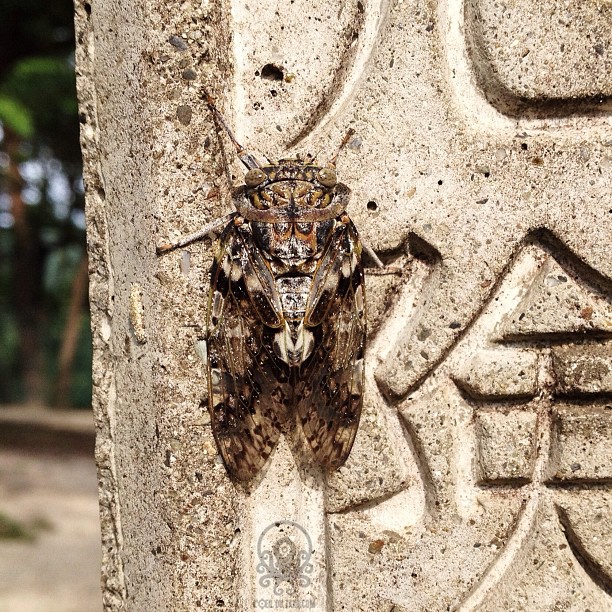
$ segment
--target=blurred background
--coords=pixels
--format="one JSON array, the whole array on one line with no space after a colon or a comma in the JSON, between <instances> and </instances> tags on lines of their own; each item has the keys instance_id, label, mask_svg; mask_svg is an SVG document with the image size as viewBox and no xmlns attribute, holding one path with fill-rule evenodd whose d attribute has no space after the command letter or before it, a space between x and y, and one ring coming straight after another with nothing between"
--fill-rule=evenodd
<instances>
[{"instance_id":1,"label":"blurred background","mask_svg":"<svg viewBox=\"0 0 612 612\"><path fill-rule=\"evenodd\" d=\"M84 203L74 69L73 6L71 0L0 0L0 608L1 612L101 610L99 586L100 545L91 407L91 340L87 299L87 268Z\"/></svg>"}]
</instances>

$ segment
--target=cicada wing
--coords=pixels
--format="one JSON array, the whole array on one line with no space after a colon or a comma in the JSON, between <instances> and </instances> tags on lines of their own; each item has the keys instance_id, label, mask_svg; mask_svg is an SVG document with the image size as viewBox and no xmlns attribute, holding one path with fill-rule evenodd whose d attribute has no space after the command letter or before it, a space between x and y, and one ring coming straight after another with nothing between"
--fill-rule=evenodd
<instances>
[{"instance_id":1,"label":"cicada wing","mask_svg":"<svg viewBox=\"0 0 612 612\"><path fill-rule=\"evenodd\" d=\"M364 354L366 329L363 270L361 263L361 246L354 226L350 223L338 227L321 259L316 271L304 321L305 326L313 333L315 346L310 357L301 367L295 381L295 397L298 419L307 441L318 463L327 468L336 469L345 462L352 448L360 419L364 381Z\"/></svg>"},{"instance_id":2,"label":"cicada wing","mask_svg":"<svg viewBox=\"0 0 612 612\"><path fill-rule=\"evenodd\" d=\"M211 271L207 340L209 405L213 435L228 471L234 478L244 481L253 478L265 464L277 443L281 430L280 415L289 395L292 391L278 370L269 353L269 328L264 323L279 324L279 305L270 298L261 282L261 276L266 274L261 261L257 261L258 271L256 276L253 270L253 257L257 257L240 229L230 224L222 235ZM270 317L264 322L261 317Z\"/></svg>"}]
</instances>

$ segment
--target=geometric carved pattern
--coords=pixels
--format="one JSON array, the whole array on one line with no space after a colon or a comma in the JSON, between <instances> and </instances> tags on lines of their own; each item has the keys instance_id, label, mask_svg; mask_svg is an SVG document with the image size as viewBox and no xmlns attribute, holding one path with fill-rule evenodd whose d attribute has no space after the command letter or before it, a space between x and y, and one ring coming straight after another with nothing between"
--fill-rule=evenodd
<instances>
[{"instance_id":1,"label":"geometric carved pattern","mask_svg":"<svg viewBox=\"0 0 612 612\"><path fill-rule=\"evenodd\" d=\"M481 480L490 484L521 484L532 479L534 438L536 434L536 415L529 404L522 404L520 409L494 409L503 400L528 401L536 395L548 397L554 409L554 418L544 415L542 426L553 428L549 457L556 467L548 466L547 474L561 480L609 480L612 475L612 468L600 459L612 445L612 407L595 399L612 393L612 343L602 339L612 334L612 304L608 296L569 266L564 267L551 255L537 248L531 248L532 261L522 272L527 279L514 278L516 298L509 309L496 317L498 321L486 340L487 346L457 368L452 378L469 398L489 402L489 409L476 409L479 467ZM575 398L575 404L557 405L557 397ZM595 405L583 403L587 397L593 398Z\"/></svg>"},{"instance_id":2,"label":"geometric carved pattern","mask_svg":"<svg viewBox=\"0 0 612 612\"><path fill-rule=\"evenodd\" d=\"M496 336L500 341L517 340L529 341L535 337L557 337L570 334L580 335L585 334L612 334L612 305L609 300L584 285L562 268L553 257L549 256L529 286L525 288L525 294L513 311L503 318L497 330Z\"/></svg>"},{"instance_id":3,"label":"geometric carved pattern","mask_svg":"<svg viewBox=\"0 0 612 612\"><path fill-rule=\"evenodd\" d=\"M533 412L522 410L510 410L506 412L482 410L477 413L476 421L479 461L481 473L480 480L486 482L528 481L532 477L535 455L536 427L536 416Z\"/></svg>"},{"instance_id":4,"label":"geometric carved pattern","mask_svg":"<svg viewBox=\"0 0 612 612\"><path fill-rule=\"evenodd\" d=\"M331 498L338 500L327 520L337 548L346 556L360 550L374 567L378 564L392 572L396 587L390 588L379 573L373 594L363 594L369 609L385 609L388 602L415 601L415 610L465 606L466 610L537 609L536 599L522 601L520 593L503 590L509 583L533 596L534 566L539 580L549 590L565 593L566 587L583 598L576 609L605 609L601 604L612 590L610 509L612 505L610 453L612 446L612 423L610 358L612 313L607 281L574 259L561 244L550 246L528 241L507 270L493 296L441 364L397 408L411 449L395 441L389 446L417 466L419 476L406 479L401 491L384 496L384 490L396 489L410 469L386 483L386 464L398 461L378 443L385 424L364 428L363 452L372 458L359 460L360 469L332 475ZM547 549L557 565L571 568L564 577L570 581L561 587L553 569L537 565ZM369 481L375 475L381 495L372 504L362 496L358 480ZM460 565L463 582L457 584L444 572L450 558ZM379 397L369 399L382 416L386 410ZM357 491L356 500L366 502L360 507L350 506L352 486ZM338 602L351 600L340 590L335 593ZM355 557L359 572L367 565ZM345 579L351 572L335 566Z\"/></svg>"},{"instance_id":5,"label":"geometric carved pattern","mask_svg":"<svg viewBox=\"0 0 612 612\"><path fill-rule=\"evenodd\" d=\"M537 391L538 355L536 351L519 349L507 349L501 350L497 348L492 350L481 350L471 359L460 366L454 377L456 383L470 396L477 399L506 398L533 398Z\"/></svg>"},{"instance_id":6,"label":"geometric carved pattern","mask_svg":"<svg viewBox=\"0 0 612 612\"><path fill-rule=\"evenodd\" d=\"M551 475L556 480L567 482L571 481L612 482L612 403L604 403L596 406L580 404L555 406L553 417L553 432L551 454L553 461Z\"/></svg>"},{"instance_id":7,"label":"geometric carved pattern","mask_svg":"<svg viewBox=\"0 0 612 612\"><path fill-rule=\"evenodd\" d=\"M554 0L539 0L536 11L531 0L515 0L512 4L512 19L503 6L493 0L473 0L465 3L467 25L466 29L474 62L478 67L474 75L493 104L499 104L499 91L504 92L506 106L511 102L544 106L541 101L553 101L567 105L576 100L610 96L612 92L611 61L608 51L612 43L612 32L610 27L611 11L608 3L590 2L575 2L565 3ZM563 61L551 62L549 50L553 47L563 52ZM540 38L545 31L546 41Z\"/></svg>"},{"instance_id":8,"label":"geometric carved pattern","mask_svg":"<svg viewBox=\"0 0 612 612\"><path fill-rule=\"evenodd\" d=\"M574 345L555 347L551 349L552 367L554 374L556 395L575 395L612 394L612 342L601 342L596 344L586 345Z\"/></svg>"}]
</instances>

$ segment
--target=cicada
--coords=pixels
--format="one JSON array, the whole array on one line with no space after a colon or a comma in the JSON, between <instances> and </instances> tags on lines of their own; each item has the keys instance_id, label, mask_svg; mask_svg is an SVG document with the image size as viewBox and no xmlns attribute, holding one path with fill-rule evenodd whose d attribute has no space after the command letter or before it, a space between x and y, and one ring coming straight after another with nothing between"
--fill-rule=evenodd
<instances>
[{"instance_id":1,"label":"cicada","mask_svg":"<svg viewBox=\"0 0 612 612\"><path fill-rule=\"evenodd\" d=\"M366 325L362 244L356 229L346 212L350 189L337 180L335 165L338 154L353 134L350 130L335 156L322 166L309 159L283 159L275 163L262 164L238 143L211 99L207 98L209 108L230 137L247 172L233 199L236 211L177 242L158 247L158 254L181 247L223 228L216 243L210 279L205 337L208 395L213 436L230 476L243 482L252 479L267 462L282 433L294 428L314 462L330 471L342 466L350 453L357 431L363 402Z\"/></svg>"}]
</instances>

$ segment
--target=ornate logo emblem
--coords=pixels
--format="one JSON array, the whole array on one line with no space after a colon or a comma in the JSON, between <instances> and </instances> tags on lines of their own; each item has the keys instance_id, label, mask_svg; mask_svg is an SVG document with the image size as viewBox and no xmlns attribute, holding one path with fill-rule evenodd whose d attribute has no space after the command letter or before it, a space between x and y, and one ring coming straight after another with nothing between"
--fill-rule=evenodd
<instances>
[{"instance_id":1,"label":"ornate logo emblem","mask_svg":"<svg viewBox=\"0 0 612 612\"><path fill-rule=\"evenodd\" d=\"M299 588L309 587L311 581L310 575L314 569L310 561L313 552L312 543L309 535L305 529L297 523L292 521L279 521L270 525L262 531L257 544L257 555L260 561L256 568L259 578L259 584L264 587L273 586L273 593L278 596L285 594L294 595Z\"/></svg>"}]
</instances>

